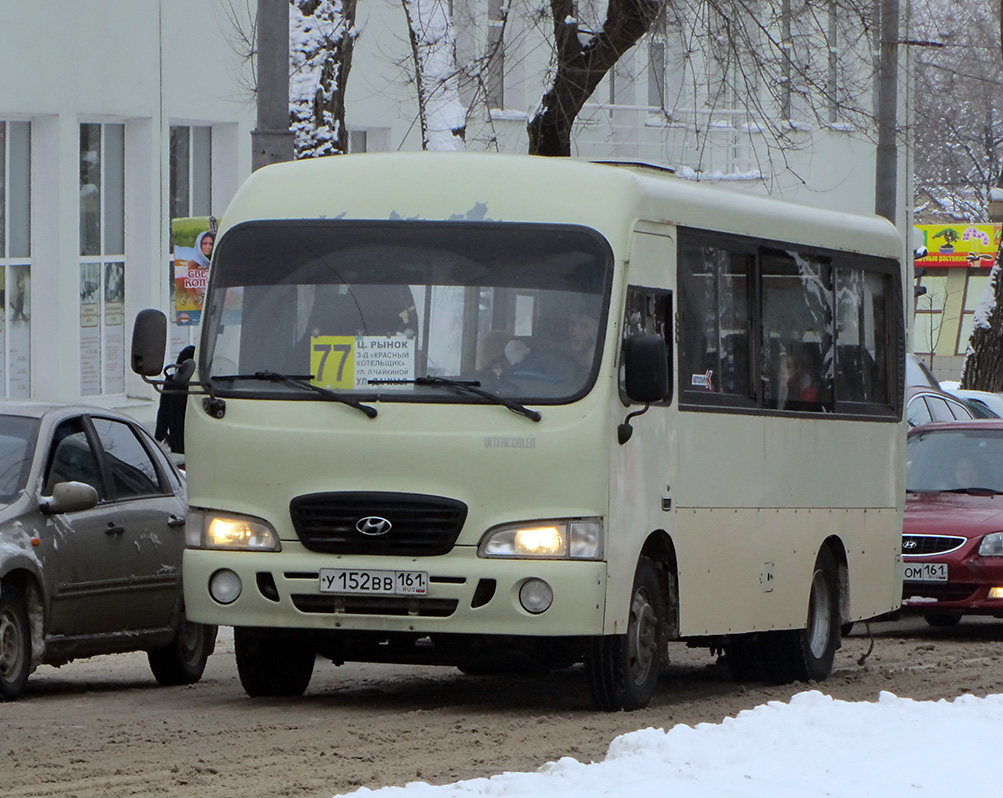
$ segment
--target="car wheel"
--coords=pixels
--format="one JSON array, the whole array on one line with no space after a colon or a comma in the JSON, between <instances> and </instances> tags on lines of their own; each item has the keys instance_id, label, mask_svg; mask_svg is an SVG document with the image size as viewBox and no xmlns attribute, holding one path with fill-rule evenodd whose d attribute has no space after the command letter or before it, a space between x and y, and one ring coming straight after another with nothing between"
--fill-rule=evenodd
<instances>
[{"instance_id":1,"label":"car wheel","mask_svg":"<svg viewBox=\"0 0 1003 798\"><path fill-rule=\"evenodd\" d=\"M634 710L646 707L655 690L664 647L665 598L657 569L651 560L642 557L635 573L626 635L596 636L589 641L585 658L585 666L592 701L597 708L605 711Z\"/></svg>"},{"instance_id":2,"label":"car wheel","mask_svg":"<svg viewBox=\"0 0 1003 798\"><path fill-rule=\"evenodd\" d=\"M962 617L962 613L944 612L940 613L928 613L923 616L928 625L936 627L951 627L960 623Z\"/></svg>"},{"instance_id":3,"label":"car wheel","mask_svg":"<svg viewBox=\"0 0 1003 798\"><path fill-rule=\"evenodd\" d=\"M286 697L303 695L311 678L317 654L304 635L294 631L241 627L234 629L235 656L239 678L247 695L253 697Z\"/></svg>"},{"instance_id":4,"label":"car wheel","mask_svg":"<svg viewBox=\"0 0 1003 798\"><path fill-rule=\"evenodd\" d=\"M217 631L217 626L189 622L182 613L181 622L173 641L164 647L148 652L148 659L151 670L158 683L167 686L194 684L201 679L209 656L214 650Z\"/></svg>"},{"instance_id":5,"label":"car wheel","mask_svg":"<svg viewBox=\"0 0 1003 798\"><path fill-rule=\"evenodd\" d=\"M31 668L31 638L28 617L23 596L16 587L5 585L0 592L0 699L14 700L23 694Z\"/></svg>"}]
</instances>

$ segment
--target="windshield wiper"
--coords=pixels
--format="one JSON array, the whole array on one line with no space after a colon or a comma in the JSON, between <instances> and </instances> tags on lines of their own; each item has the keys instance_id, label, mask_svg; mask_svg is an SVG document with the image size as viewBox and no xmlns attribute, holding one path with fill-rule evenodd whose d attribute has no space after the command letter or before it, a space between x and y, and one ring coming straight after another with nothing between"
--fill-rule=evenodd
<instances>
[{"instance_id":1,"label":"windshield wiper","mask_svg":"<svg viewBox=\"0 0 1003 798\"><path fill-rule=\"evenodd\" d=\"M473 394L486 399L491 402L505 407L512 411L524 416L535 422L539 422L542 416L539 412L531 409L515 401L480 388L480 381L474 380L459 380L436 376L428 375L411 379L369 379L369 385L398 385L411 384L425 386L437 386L463 393Z\"/></svg>"},{"instance_id":2,"label":"windshield wiper","mask_svg":"<svg viewBox=\"0 0 1003 798\"><path fill-rule=\"evenodd\" d=\"M339 402L359 410L370 418L375 418L378 413L377 409L330 389L315 385L309 380L313 379L313 375L289 375L268 371L259 371L252 374L224 375L212 376L210 380L252 380L273 382L316 393L332 401Z\"/></svg>"}]
</instances>

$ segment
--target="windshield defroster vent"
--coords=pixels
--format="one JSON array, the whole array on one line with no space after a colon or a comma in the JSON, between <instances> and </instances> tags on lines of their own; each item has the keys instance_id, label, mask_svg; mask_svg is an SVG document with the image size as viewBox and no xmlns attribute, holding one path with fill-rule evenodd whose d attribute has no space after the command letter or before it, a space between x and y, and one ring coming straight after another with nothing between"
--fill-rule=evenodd
<instances>
[{"instance_id":1,"label":"windshield defroster vent","mask_svg":"<svg viewBox=\"0 0 1003 798\"><path fill-rule=\"evenodd\" d=\"M290 503L291 520L299 538L307 549L321 553L415 556L429 556L447 553L453 546L460 533L467 514L467 506L462 502L442 497L413 494L381 492L326 492L295 497Z\"/></svg>"}]
</instances>

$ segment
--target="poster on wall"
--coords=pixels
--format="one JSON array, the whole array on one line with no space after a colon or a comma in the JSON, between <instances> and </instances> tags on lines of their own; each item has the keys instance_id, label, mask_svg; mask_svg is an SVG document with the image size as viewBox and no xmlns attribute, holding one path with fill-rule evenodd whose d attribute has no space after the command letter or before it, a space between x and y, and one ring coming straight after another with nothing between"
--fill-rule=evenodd
<instances>
[{"instance_id":1,"label":"poster on wall","mask_svg":"<svg viewBox=\"0 0 1003 798\"><path fill-rule=\"evenodd\" d=\"M212 252L216 236L217 224L214 216L202 217L190 217L173 219L171 223L171 233L173 257L171 264L171 284L175 314L175 323L181 326L194 326L200 323Z\"/></svg>"},{"instance_id":2,"label":"poster on wall","mask_svg":"<svg viewBox=\"0 0 1003 798\"><path fill-rule=\"evenodd\" d=\"M14 398L28 398L31 394L30 343L30 267L26 265L10 266L10 290L5 293L5 299L8 295L10 312L7 334L9 376L8 374L9 397ZM0 339L0 354L4 342Z\"/></svg>"},{"instance_id":3,"label":"poster on wall","mask_svg":"<svg viewBox=\"0 0 1003 798\"><path fill-rule=\"evenodd\" d=\"M979 268L989 270L995 263L1001 240L1002 224L960 224L933 224L915 225L916 229L923 234L923 243L929 254L916 260L916 267L949 268Z\"/></svg>"},{"instance_id":4,"label":"poster on wall","mask_svg":"<svg viewBox=\"0 0 1003 798\"><path fill-rule=\"evenodd\" d=\"M125 393L125 342L124 289L125 264L121 262L104 263L104 387L106 393Z\"/></svg>"},{"instance_id":5,"label":"poster on wall","mask_svg":"<svg viewBox=\"0 0 1003 798\"><path fill-rule=\"evenodd\" d=\"M80 282L79 286L80 308L80 393L84 396L101 394L101 263L85 263L80 265Z\"/></svg>"}]
</instances>

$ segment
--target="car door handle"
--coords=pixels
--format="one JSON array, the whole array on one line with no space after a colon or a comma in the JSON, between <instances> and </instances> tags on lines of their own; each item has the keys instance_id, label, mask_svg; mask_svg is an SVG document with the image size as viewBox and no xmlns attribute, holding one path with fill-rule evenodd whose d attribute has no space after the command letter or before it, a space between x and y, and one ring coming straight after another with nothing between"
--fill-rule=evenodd
<instances>
[{"instance_id":1,"label":"car door handle","mask_svg":"<svg viewBox=\"0 0 1003 798\"><path fill-rule=\"evenodd\" d=\"M185 526L186 522L185 518L176 516L177 515L172 514L167 521L167 525L172 528L181 527Z\"/></svg>"},{"instance_id":2,"label":"car door handle","mask_svg":"<svg viewBox=\"0 0 1003 798\"><path fill-rule=\"evenodd\" d=\"M120 535L125 533L125 529L122 525L117 525L113 522L109 522L106 528L106 534L111 535Z\"/></svg>"}]
</instances>

